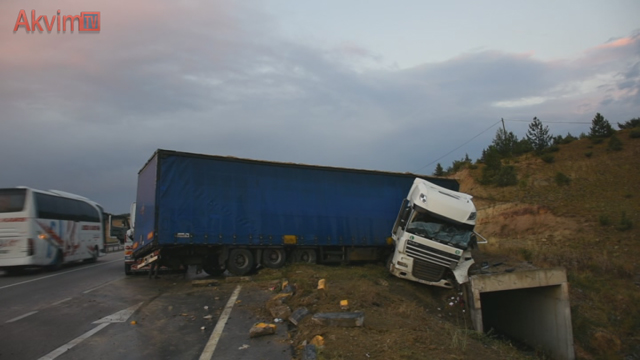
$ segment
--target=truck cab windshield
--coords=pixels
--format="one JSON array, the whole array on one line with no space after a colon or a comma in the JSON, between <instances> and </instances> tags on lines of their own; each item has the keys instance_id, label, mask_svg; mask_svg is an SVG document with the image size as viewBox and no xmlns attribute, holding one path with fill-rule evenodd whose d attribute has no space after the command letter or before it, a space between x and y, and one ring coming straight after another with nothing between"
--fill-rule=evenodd
<instances>
[{"instance_id":1,"label":"truck cab windshield","mask_svg":"<svg viewBox=\"0 0 640 360\"><path fill-rule=\"evenodd\" d=\"M476 241L472 226L455 222L442 217L438 217L425 211L421 211L415 210L406 232L441 243L461 249L466 250L469 246L473 247Z\"/></svg>"}]
</instances>

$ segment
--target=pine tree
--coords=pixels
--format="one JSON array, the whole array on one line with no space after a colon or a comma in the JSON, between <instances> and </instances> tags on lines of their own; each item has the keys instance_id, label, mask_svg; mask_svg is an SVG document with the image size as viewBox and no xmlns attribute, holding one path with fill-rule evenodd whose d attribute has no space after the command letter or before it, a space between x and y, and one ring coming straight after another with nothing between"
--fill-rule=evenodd
<instances>
[{"instance_id":1,"label":"pine tree","mask_svg":"<svg viewBox=\"0 0 640 360\"><path fill-rule=\"evenodd\" d=\"M499 128L493 141L493 145L497 151L502 157L511 157L512 153L515 146L518 142L517 136L512 133L514 132L507 132L504 128Z\"/></svg>"},{"instance_id":2,"label":"pine tree","mask_svg":"<svg viewBox=\"0 0 640 360\"><path fill-rule=\"evenodd\" d=\"M629 120L623 124L618 123L619 130L620 129L622 130L627 129L631 129L636 127L640 127L640 117L636 118L634 118Z\"/></svg>"},{"instance_id":3,"label":"pine tree","mask_svg":"<svg viewBox=\"0 0 640 360\"><path fill-rule=\"evenodd\" d=\"M437 163L435 170L433 174L435 176L440 176L438 177L444 176L444 171L440 163Z\"/></svg>"},{"instance_id":4,"label":"pine tree","mask_svg":"<svg viewBox=\"0 0 640 360\"><path fill-rule=\"evenodd\" d=\"M553 138L552 135L550 135L548 126L543 126L542 122L536 117L534 117L532 123L529 124L529 128L527 132L526 137L530 143L537 154L539 154L550 145Z\"/></svg>"},{"instance_id":5,"label":"pine tree","mask_svg":"<svg viewBox=\"0 0 640 360\"><path fill-rule=\"evenodd\" d=\"M613 131L612 127L608 121L598 112L592 121L592 127L591 125L589 136L592 138L607 138L613 135Z\"/></svg>"}]
</instances>

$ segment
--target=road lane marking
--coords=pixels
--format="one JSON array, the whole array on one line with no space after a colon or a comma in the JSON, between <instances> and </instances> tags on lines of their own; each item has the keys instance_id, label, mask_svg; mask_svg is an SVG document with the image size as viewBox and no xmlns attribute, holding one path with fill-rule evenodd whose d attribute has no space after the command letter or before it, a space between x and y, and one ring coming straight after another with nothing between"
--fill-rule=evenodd
<instances>
[{"instance_id":1,"label":"road lane marking","mask_svg":"<svg viewBox=\"0 0 640 360\"><path fill-rule=\"evenodd\" d=\"M113 314L93 322L93 324L99 324L97 327L83 334L66 344L60 347L38 359L39 360L52 360L63 354L83 341L96 333L110 324L116 322L126 322L127 320L143 303L142 302L125 309L117 312Z\"/></svg>"},{"instance_id":2,"label":"road lane marking","mask_svg":"<svg viewBox=\"0 0 640 360\"><path fill-rule=\"evenodd\" d=\"M204 350L199 359L202 360L208 360L212 359L214 352L220 337L229 317L233 307L240 292L241 286L242 285L238 285L232 294L227 303L216 325Z\"/></svg>"},{"instance_id":3,"label":"road lane marking","mask_svg":"<svg viewBox=\"0 0 640 360\"><path fill-rule=\"evenodd\" d=\"M11 323L27 317L34 314L38 312L39 311L34 311L30 312L12 319L9 320L5 322L7 323Z\"/></svg>"},{"instance_id":4,"label":"road lane marking","mask_svg":"<svg viewBox=\"0 0 640 360\"><path fill-rule=\"evenodd\" d=\"M77 345L84 340L96 333L110 324L111 323L104 323L99 325L93 329L83 334L75 339L44 356L37 360L52 360L56 358L72 348Z\"/></svg>"},{"instance_id":5,"label":"road lane marking","mask_svg":"<svg viewBox=\"0 0 640 360\"><path fill-rule=\"evenodd\" d=\"M122 279L120 278L110 281L107 282L103 284L85 291L82 293L87 294L95 290L105 286L108 285L113 282Z\"/></svg>"},{"instance_id":6,"label":"road lane marking","mask_svg":"<svg viewBox=\"0 0 640 360\"><path fill-rule=\"evenodd\" d=\"M93 324L108 323L121 322L125 322L143 303L142 301L138 304L130 307L98 320L93 322Z\"/></svg>"},{"instance_id":7,"label":"road lane marking","mask_svg":"<svg viewBox=\"0 0 640 360\"><path fill-rule=\"evenodd\" d=\"M87 266L72 270L60 273L49 275L34 279L29 280L0 287L0 290L11 287L28 283L44 279L69 273L94 267L106 265L117 261L124 261L121 259L116 259L118 260L114 260L104 263L95 265Z\"/></svg>"},{"instance_id":8,"label":"road lane marking","mask_svg":"<svg viewBox=\"0 0 640 360\"><path fill-rule=\"evenodd\" d=\"M55 306L67 301L73 299L71 298L68 298L61 300L50 305L48 306L52 307L50 306Z\"/></svg>"}]
</instances>

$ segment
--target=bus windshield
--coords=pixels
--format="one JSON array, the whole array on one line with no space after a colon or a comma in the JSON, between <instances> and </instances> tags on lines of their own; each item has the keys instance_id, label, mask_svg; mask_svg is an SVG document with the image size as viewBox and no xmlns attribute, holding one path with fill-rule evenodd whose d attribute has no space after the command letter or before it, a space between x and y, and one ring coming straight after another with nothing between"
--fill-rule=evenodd
<instances>
[{"instance_id":1,"label":"bus windshield","mask_svg":"<svg viewBox=\"0 0 640 360\"><path fill-rule=\"evenodd\" d=\"M19 212L23 210L25 202L26 194L26 189L0 189L0 213L6 213Z\"/></svg>"}]
</instances>

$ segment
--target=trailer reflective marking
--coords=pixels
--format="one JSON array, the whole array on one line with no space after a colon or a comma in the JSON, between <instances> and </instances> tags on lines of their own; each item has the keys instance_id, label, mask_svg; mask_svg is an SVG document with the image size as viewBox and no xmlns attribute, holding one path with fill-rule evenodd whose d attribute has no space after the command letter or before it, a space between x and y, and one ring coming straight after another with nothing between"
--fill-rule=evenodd
<instances>
[{"instance_id":1,"label":"trailer reflective marking","mask_svg":"<svg viewBox=\"0 0 640 360\"><path fill-rule=\"evenodd\" d=\"M226 324L233 307L239 294L241 289L241 285L238 285L232 294L227 303L216 325L204 350L199 359L200 360L211 360L219 339Z\"/></svg>"},{"instance_id":2,"label":"trailer reflective marking","mask_svg":"<svg viewBox=\"0 0 640 360\"><path fill-rule=\"evenodd\" d=\"M11 287L28 283L44 279L69 273L90 268L109 264L118 261L122 262L124 260L120 259L116 259L111 261L95 265L87 266L76 269L50 275L44 276L42 277L29 280L0 287L0 290Z\"/></svg>"},{"instance_id":3,"label":"trailer reflective marking","mask_svg":"<svg viewBox=\"0 0 640 360\"><path fill-rule=\"evenodd\" d=\"M11 323L27 317L34 314L38 312L39 311L34 311L30 312L12 319L9 320L5 322L7 323Z\"/></svg>"}]
</instances>

